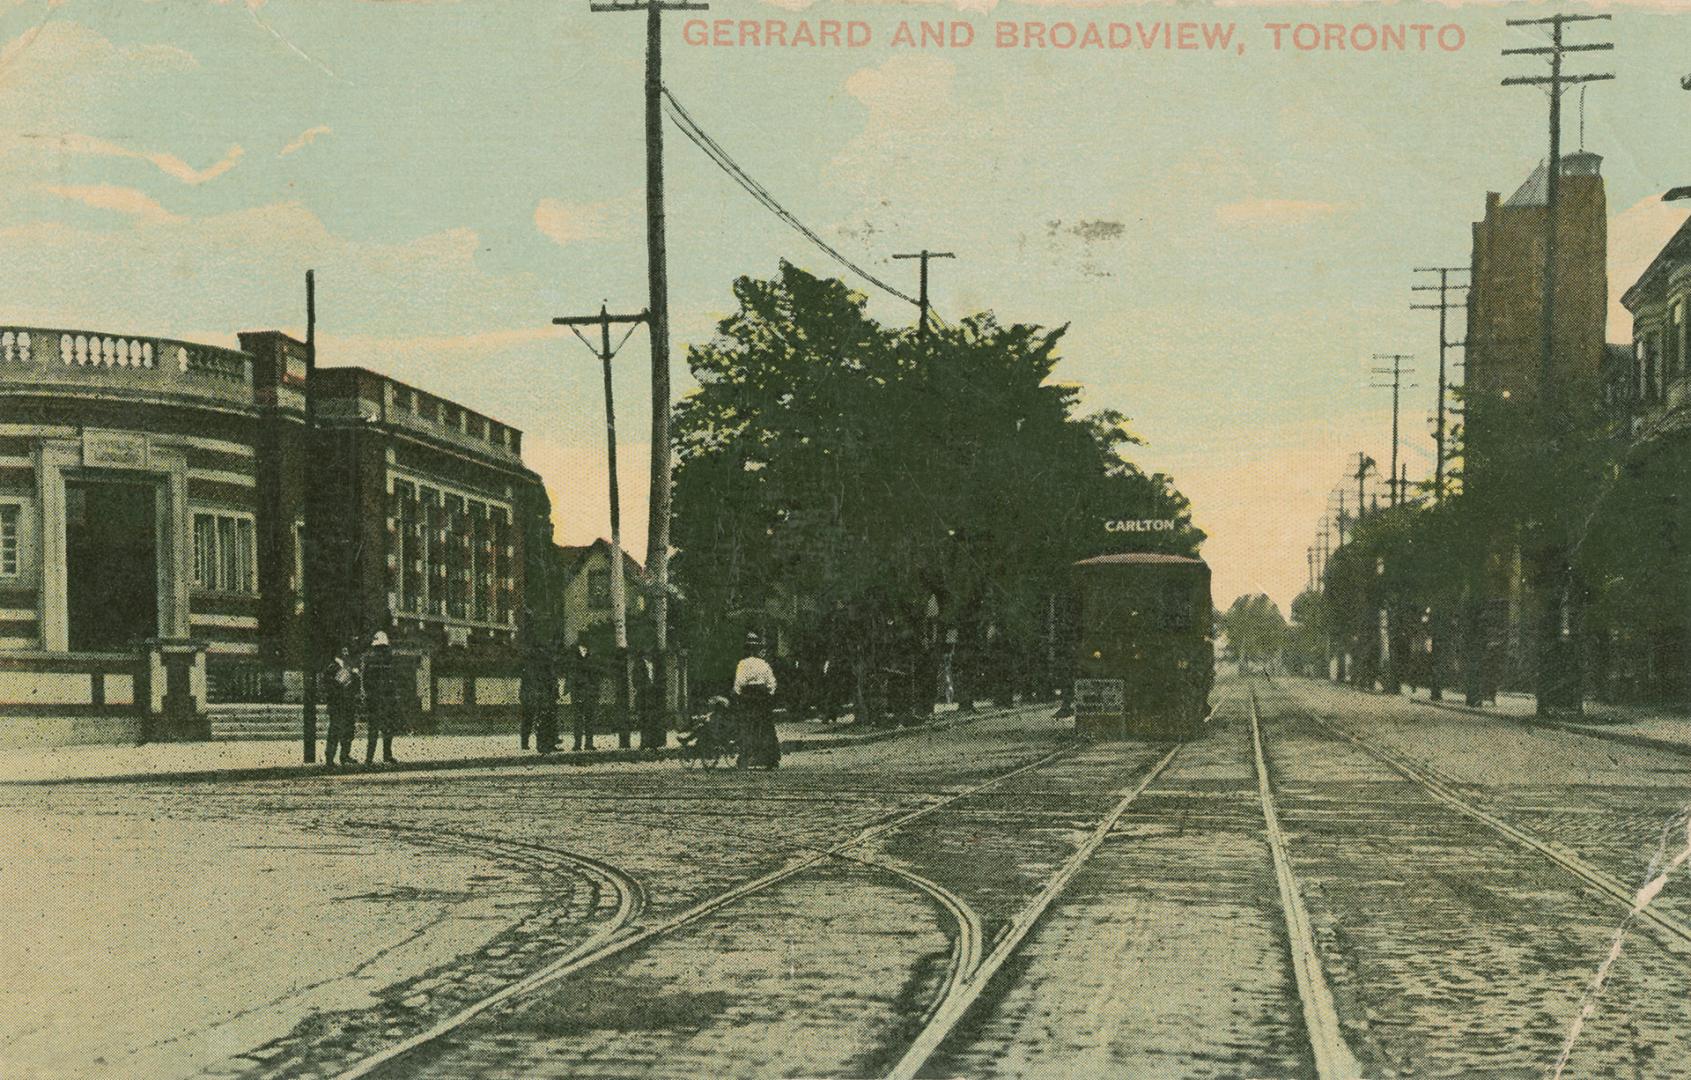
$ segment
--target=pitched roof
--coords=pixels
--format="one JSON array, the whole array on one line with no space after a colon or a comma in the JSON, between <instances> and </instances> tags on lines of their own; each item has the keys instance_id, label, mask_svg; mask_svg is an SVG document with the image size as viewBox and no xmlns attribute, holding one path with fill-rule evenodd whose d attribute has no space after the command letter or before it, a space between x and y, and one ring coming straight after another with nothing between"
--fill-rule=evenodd
<instances>
[{"instance_id":1,"label":"pitched roof","mask_svg":"<svg viewBox=\"0 0 1691 1080\"><path fill-rule=\"evenodd\" d=\"M1518 207L1540 207L1548 205L1548 174L1547 161L1541 161L1526 180L1506 202L1505 206ZM1584 151L1561 155L1561 176L1596 175L1600 172L1602 158L1598 155Z\"/></svg>"},{"instance_id":2,"label":"pitched roof","mask_svg":"<svg viewBox=\"0 0 1691 1080\"><path fill-rule=\"evenodd\" d=\"M601 537L589 545L553 545L559 560L572 575L578 571L582 563L595 552L602 551L608 558L610 546L609 541ZM624 550L623 554L625 571L642 582L646 580L646 574L642 565Z\"/></svg>"}]
</instances>

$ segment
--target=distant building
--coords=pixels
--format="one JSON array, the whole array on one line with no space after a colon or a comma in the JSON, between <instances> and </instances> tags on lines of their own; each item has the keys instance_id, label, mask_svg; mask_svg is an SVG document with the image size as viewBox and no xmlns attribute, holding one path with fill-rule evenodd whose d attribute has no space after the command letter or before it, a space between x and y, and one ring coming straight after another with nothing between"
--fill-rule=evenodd
<instances>
[{"instance_id":1,"label":"distant building","mask_svg":"<svg viewBox=\"0 0 1691 1080\"><path fill-rule=\"evenodd\" d=\"M1622 446L1616 480L1616 499L1625 510L1626 539L1635 545L1636 557L1615 570L1625 601L1611 630L1614 640L1610 682L1617 696L1691 703L1691 337L1687 329L1687 308L1691 303L1691 223L1683 225L1624 294L1621 301L1634 318L1630 363L1616 364L1615 399L1623 411L1619 428Z\"/></svg>"},{"instance_id":2,"label":"distant building","mask_svg":"<svg viewBox=\"0 0 1691 1080\"><path fill-rule=\"evenodd\" d=\"M587 546L554 546L554 556L559 565L562 594L562 638L565 645L573 645L583 634L599 634L609 641L612 633L611 550L609 542L601 538ZM637 649L653 634L647 614L650 602L648 577L642 566L624 551L623 556L624 591L629 640Z\"/></svg>"},{"instance_id":3,"label":"distant building","mask_svg":"<svg viewBox=\"0 0 1691 1080\"><path fill-rule=\"evenodd\" d=\"M1648 441L1685 428L1691 410L1691 342L1687 336L1687 308L1691 301L1691 220L1687 221L1658 253L1640 277L1623 295L1622 303L1633 316L1630 428L1633 434Z\"/></svg>"},{"instance_id":4,"label":"distant building","mask_svg":"<svg viewBox=\"0 0 1691 1080\"><path fill-rule=\"evenodd\" d=\"M1506 201L1496 192L1487 193L1484 219L1474 224L1465 356L1466 491L1475 498L1502 502L1505 495L1482 468L1488 438L1519 439L1519 429L1500 434L1512 405L1524 405L1537 399L1543 372L1543 294L1548 215L1548 167L1542 163ZM1598 396L1604 393L1607 275L1606 200L1600 156L1582 151L1562 157L1558 192L1556 285L1553 314L1553 377L1564 387ZM1524 573L1523 553L1509 533L1522 522L1503 523L1487 561L1486 605L1475 624L1465 663L1484 665L1486 684L1514 689L1534 687L1537 667L1527 618L1536 605Z\"/></svg>"},{"instance_id":5,"label":"distant building","mask_svg":"<svg viewBox=\"0 0 1691 1080\"><path fill-rule=\"evenodd\" d=\"M1535 397L1541 371L1543 274L1547 208L1547 169L1542 163L1506 202L1495 192L1487 194L1485 219L1474 224L1467 335L1465 387L1471 396L1494 395L1509 401ZM1557 262L1554 339L1558 378L1596 378L1602 365L1608 297L1606 261L1606 200L1599 155L1582 152L1563 157L1558 197Z\"/></svg>"},{"instance_id":6,"label":"distant building","mask_svg":"<svg viewBox=\"0 0 1691 1080\"><path fill-rule=\"evenodd\" d=\"M381 628L416 665L416 706L423 723L491 720L514 706L526 555L550 545L549 508L539 478L521 464L519 431L364 369L334 368L319 371L320 439L307 446L304 428L304 346L279 332L241 334L241 350L131 335L5 326L0 340L0 744L208 736L207 702L299 700L306 661L302 587L305 552L314 550L321 645L362 642ZM317 499L316 547L300 543L306 498Z\"/></svg>"}]
</instances>

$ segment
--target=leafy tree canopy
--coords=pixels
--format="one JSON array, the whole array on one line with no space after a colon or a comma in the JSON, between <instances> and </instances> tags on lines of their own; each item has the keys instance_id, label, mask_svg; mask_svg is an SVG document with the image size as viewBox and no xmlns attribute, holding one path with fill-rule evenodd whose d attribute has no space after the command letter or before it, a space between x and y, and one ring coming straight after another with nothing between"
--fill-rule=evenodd
<instances>
[{"instance_id":1,"label":"leafy tree canopy","mask_svg":"<svg viewBox=\"0 0 1691 1080\"><path fill-rule=\"evenodd\" d=\"M709 649L748 627L791 626L795 637L826 632L834 655L842 648L855 654L941 626L957 631L962 645L986 633L1033 642L1046 630L1050 594L1066 589L1070 564L1089 555L1132 549L1195 554L1203 536L1191 523L1188 503L1166 475L1143 473L1125 455L1137 442L1119 412L1079 415L1079 388L1053 380L1065 328L999 323L989 312L919 335L871 320L862 294L783 262L774 279L740 278L732 286L738 310L721 322L712 341L690 348L687 360L700 388L676 404L675 578L690 600L695 649ZM1106 520L1161 519L1176 523L1171 531L1106 533Z\"/></svg>"}]
</instances>

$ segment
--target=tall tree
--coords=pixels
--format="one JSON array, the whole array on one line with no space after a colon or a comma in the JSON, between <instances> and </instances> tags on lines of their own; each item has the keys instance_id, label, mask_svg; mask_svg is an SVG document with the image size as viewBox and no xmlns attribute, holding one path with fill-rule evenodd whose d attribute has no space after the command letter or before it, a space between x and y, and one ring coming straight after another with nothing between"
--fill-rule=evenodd
<instances>
[{"instance_id":1,"label":"tall tree","mask_svg":"<svg viewBox=\"0 0 1691 1080\"><path fill-rule=\"evenodd\" d=\"M1052 655L1058 603L1072 561L1131 541L1106 538L1101 521L1111 517L1163 517L1177 526L1150 539L1161 550L1194 553L1202 537L1169 477L1143 474L1124 457L1135 441L1118 413L1079 416L1079 389L1053 381L1064 329L1000 324L988 313L920 336L870 320L863 296L783 262L775 279L735 281L736 312L721 322L713 340L688 351L699 389L676 406L675 573L691 604L690 641L695 656L720 672L746 626L781 629L802 652L810 635L828 638L817 648L851 664L860 682L876 670L906 670L916 685L931 682L920 658L935 656L944 636L955 636L963 674L985 668L1025 682L1038 676L1028 659Z\"/></svg>"}]
</instances>

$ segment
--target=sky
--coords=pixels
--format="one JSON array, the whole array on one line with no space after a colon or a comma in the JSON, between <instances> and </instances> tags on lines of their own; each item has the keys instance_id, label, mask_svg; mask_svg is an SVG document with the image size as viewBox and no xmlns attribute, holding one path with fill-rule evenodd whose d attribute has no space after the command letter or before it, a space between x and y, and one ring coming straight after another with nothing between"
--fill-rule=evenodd
<instances>
[{"instance_id":1,"label":"sky","mask_svg":"<svg viewBox=\"0 0 1691 1080\"><path fill-rule=\"evenodd\" d=\"M1686 215L1659 193L1691 180L1683 133L1691 119L1691 19L1667 0L1549 8L1534 3L1335 3L1322 5L719 0L709 12L666 15L664 81L698 123L794 215L868 272L911 293L915 266L890 255L926 247L958 256L933 265L933 305L947 319L989 309L1001 320L1070 325L1058 378L1084 387L1085 406L1131 416L1143 468L1171 473L1205 531L1217 602L1264 591L1285 607L1307 581L1306 551L1354 453L1390 458L1390 392L1370 388L1373 353L1414 353L1400 448L1413 480L1430 474L1438 345L1435 316L1410 310L1413 266L1465 265L1488 189L1510 195L1546 152L1545 95L1499 82L1543 66L1499 51L1543 42L1504 20L1575 9L1614 14L1568 31L1571 40L1615 42L1615 53L1579 55L1572 70L1618 72L1590 89L1583 116L1585 147L1605 157L1613 293L1618 296ZM608 531L602 391L593 354L549 322L554 315L646 306L641 15L590 12L585 0L0 0L0 323L233 342L241 329L304 330L303 272L317 271L320 363L368 365L524 429L526 460L548 483L558 542L583 543ZM729 312L734 277L772 275L783 258L864 289L877 319L909 324L914 309L845 270L764 209L671 126L665 129L674 368L678 394L688 387L684 353ZM616 360L625 543L643 553L650 404L649 344L639 331ZM783 23L862 22L871 40L858 47L690 44L689 18ZM998 47L998 23L1054 25L1127 24L1121 49ZM1162 48L1162 23L1233 24L1228 49ZM1452 27L1421 50L1355 52L1381 25ZM895 40L903 20L968 25L969 47L913 47ZM1301 23L1336 24L1345 48L1298 49ZM1564 145L1580 145L1580 102L1570 96ZM1607 337L1631 339L1617 303Z\"/></svg>"}]
</instances>

